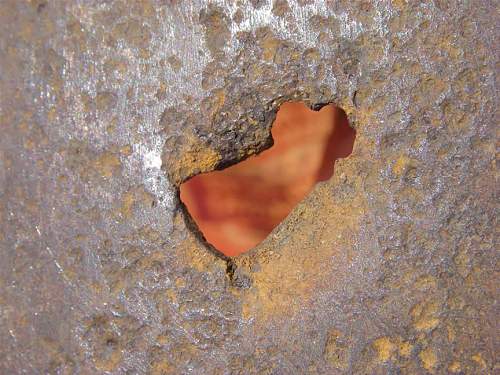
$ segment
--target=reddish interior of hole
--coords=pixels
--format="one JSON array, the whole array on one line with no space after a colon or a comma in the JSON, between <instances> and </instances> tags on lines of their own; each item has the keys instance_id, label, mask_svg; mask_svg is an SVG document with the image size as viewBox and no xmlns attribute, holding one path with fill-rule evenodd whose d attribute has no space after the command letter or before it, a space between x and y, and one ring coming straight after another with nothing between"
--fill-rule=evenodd
<instances>
[{"instance_id":1,"label":"reddish interior of hole","mask_svg":"<svg viewBox=\"0 0 500 375\"><path fill-rule=\"evenodd\" d=\"M228 256L234 256L250 250L264 239L312 189L315 183L332 177L335 159L347 157L352 151L355 136L355 132L349 125L345 113L333 105L329 105L316 112L309 109L302 103L286 103L281 106L272 129L274 144L270 149L226 169L198 175L181 185L181 199L209 243Z\"/></svg>"}]
</instances>

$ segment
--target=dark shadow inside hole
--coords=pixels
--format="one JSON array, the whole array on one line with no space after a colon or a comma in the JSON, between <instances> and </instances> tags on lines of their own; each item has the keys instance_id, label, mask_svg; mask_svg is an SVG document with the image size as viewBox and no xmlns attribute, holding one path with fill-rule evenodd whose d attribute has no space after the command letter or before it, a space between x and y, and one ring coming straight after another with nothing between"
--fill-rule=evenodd
<instances>
[{"instance_id":1,"label":"dark shadow inside hole","mask_svg":"<svg viewBox=\"0 0 500 375\"><path fill-rule=\"evenodd\" d=\"M311 110L302 103L291 102L281 105L272 128L274 144L270 149L223 170L201 174L190 179L180 186L180 196L192 218L208 242L225 255L236 256L249 250L261 242L313 188L317 182L329 179L333 174L335 160L349 156L352 151L356 132L349 125L344 111L332 104L324 106L318 111Z\"/></svg>"}]
</instances>

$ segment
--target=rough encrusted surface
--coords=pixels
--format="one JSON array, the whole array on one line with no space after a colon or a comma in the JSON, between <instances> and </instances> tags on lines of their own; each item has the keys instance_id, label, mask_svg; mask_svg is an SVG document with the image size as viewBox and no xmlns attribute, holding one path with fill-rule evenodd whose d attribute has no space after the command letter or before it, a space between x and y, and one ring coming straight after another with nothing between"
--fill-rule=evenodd
<instances>
[{"instance_id":1,"label":"rough encrusted surface","mask_svg":"<svg viewBox=\"0 0 500 375\"><path fill-rule=\"evenodd\" d=\"M494 1L347 1L329 2L300 0L215 2L162 0L140 1L33 1L5 0L0 3L1 133L0 183L1 247L0 278L0 373L285 374L406 374L443 373L488 374L497 372L495 320L498 277L494 244L495 212L495 158L497 31ZM345 109L358 133L353 156L338 164L334 178L320 185L256 251L229 262L209 251L188 226L177 198L177 184L191 175L232 163L269 145L269 129L280 102L292 99L306 101L311 107L334 101Z\"/></svg>"}]
</instances>

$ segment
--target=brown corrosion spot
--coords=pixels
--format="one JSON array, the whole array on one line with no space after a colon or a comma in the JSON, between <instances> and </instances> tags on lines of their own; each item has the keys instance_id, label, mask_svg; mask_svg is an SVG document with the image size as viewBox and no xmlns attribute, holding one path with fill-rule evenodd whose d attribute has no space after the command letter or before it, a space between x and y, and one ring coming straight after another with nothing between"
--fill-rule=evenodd
<instances>
[{"instance_id":1,"label":"brown corrosion spot","mask_svg":"<svg viewBox=\"0 0 500 375\"><path fill-rule=\"evenodd\" d=\"M228 256L238 255L251 249L264 240L267 236L312 189L317 182L329 179L332 175L335 159L346 157L352 152L355 132L349 125L344 111L333 105L327 105L319 111L310 110L302 103L286 103L281 106L272 129L273 147L257 155L226 169L198 175L181 185L180 191L182 200L208 242Z\"/></svg>"}]
</instances>

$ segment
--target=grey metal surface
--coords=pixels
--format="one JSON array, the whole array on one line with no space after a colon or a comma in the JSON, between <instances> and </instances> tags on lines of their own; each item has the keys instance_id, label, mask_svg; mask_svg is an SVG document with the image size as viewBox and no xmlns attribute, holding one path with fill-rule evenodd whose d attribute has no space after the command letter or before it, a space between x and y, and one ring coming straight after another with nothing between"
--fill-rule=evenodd
<instances>
[{"instance_id":1,"label":"grey metal surface","mask_svg":"<svg viewBox=\"0 0 500 375\"><path fill-rule=\"evenodd\" d=\"M139 373L168 374L354 374L497 373L495 324L498 272L494 233L496 223L495 180L496 117L497 7L491 1L257 1L5 1L0 2L0 245L0 372L4 374ZM193 231L177 201L177 184L192 175L230 164L269 146L269 130L280 102L301 99L314 108L333 101L345 110L358 134L352 156L338 164L333 179L319 185L257 249L232 261L214 254Z\"/></svg>"}]
</instances>

